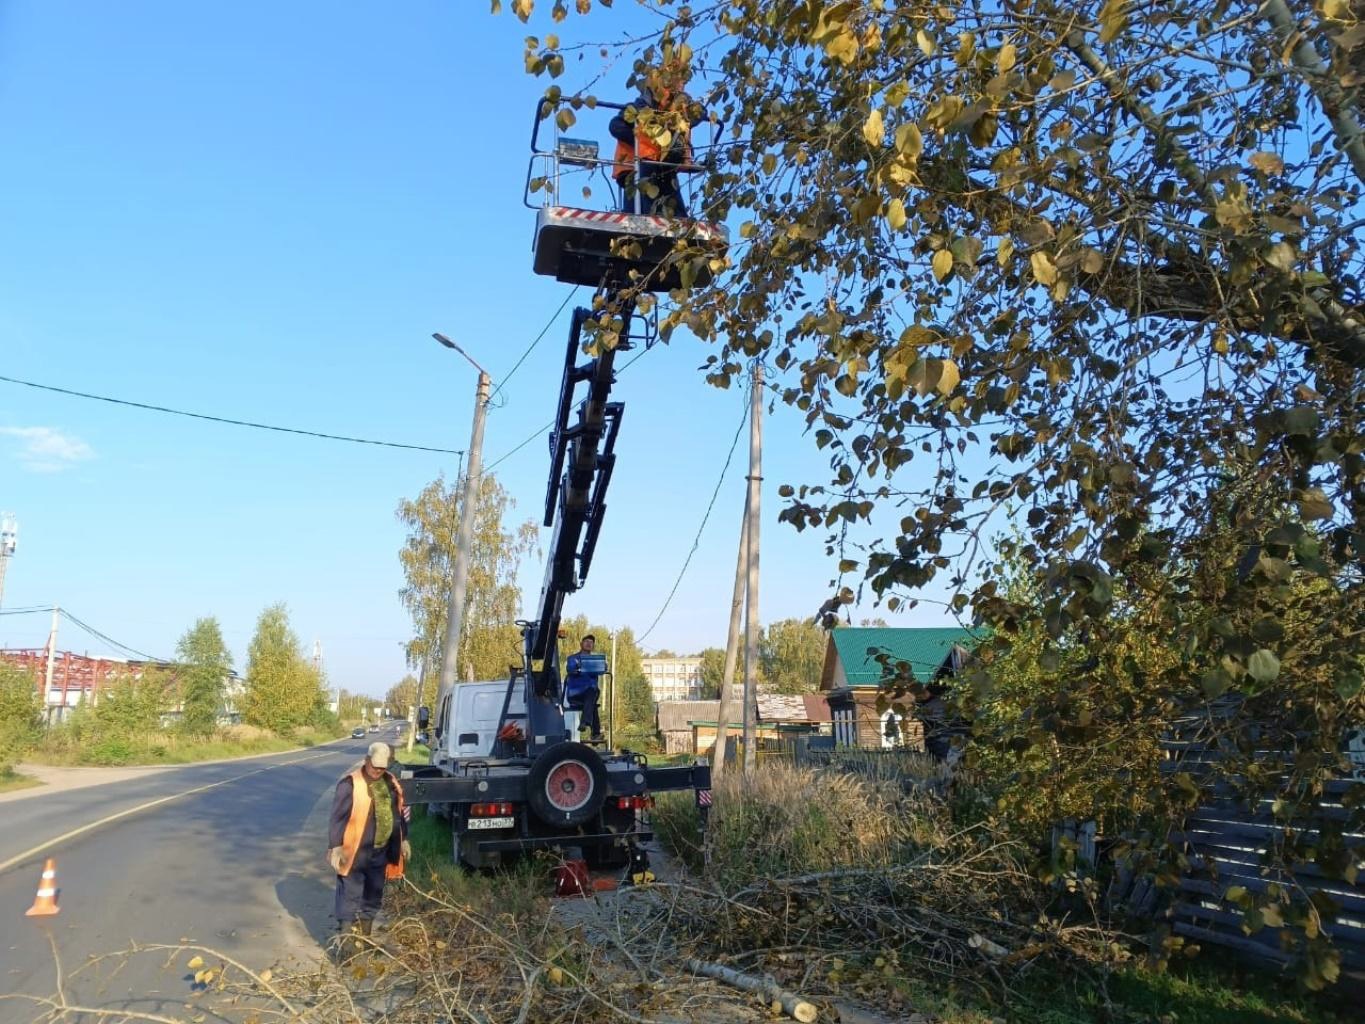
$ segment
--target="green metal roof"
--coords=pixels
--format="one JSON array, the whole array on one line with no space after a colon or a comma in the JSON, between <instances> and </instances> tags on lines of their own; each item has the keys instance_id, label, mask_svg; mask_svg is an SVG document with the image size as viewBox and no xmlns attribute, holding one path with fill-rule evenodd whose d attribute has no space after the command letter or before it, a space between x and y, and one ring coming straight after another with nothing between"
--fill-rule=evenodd
<instances>
[{"instance_id":1,"label":"green metal roof","mask_svg":"<svg viewBox=\"0 0 1365 1024\"><path fill-rule=\"evenodd\" d=\"M877 653L886 652L892 659L909 663L917 678L927 682L948 657L955 644L971 650L980 642L983 634L957 627L901 628L887 627L841 627L832 631L830 636L850 686L877 686L883 677L882 667L875 658Z\"/></svg>"}]
</instances>

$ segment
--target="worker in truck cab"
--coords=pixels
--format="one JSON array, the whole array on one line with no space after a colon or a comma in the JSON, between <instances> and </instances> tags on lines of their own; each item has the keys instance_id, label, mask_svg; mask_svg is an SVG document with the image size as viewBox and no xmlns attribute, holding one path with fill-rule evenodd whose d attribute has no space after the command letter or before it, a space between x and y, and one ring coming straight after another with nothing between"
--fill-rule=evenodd
<instances>
[{"instance_id":1,"label":"worker in truck cab","mask_svg":"<svg viewBox=\"0 0 1365 1024\"><path fill-rule=\"evenodd\" d=\"M704 109L683 90L690 73L682 62L673 60L645 74L640 95L631 108L618 114L611 120L609 130L617 142L612 173L622 190L622 212L635 213L638 191L639 213L681 218L689 216L680 191L677 168L693 164L690 130L705 117ZM639 184L635 181L637 160L639 164Z\"/></svg>"},{"instance_id":2,"label":"worker in truck cab","mask_svg":"<svg viewBox=\"0 0 1365 1024\"><path fill-rule=\"evenodd\" d=\"M590 730L591 743L602 741L599 711L600 687L600 678L595 665L590 664L582 656L594 654L595 636L588 634L581 639L579 651L569 656L566 663L565 698L568 707L582 712L579 731Z\"/></svg>"},{"instance_id":3,"label":"worker in truck cab","mask_svg":"<svg viewBox=\"0 0 1365 1024\"><path fill-rule=\"evenodd\" d=\"M336 786L330 821L328 862L336 873L335 911L343 936L341 955L359 953L381 907L386 880L401 878L410 853L408 838L408 815L398 780L388 771L392 750L384 741L371 744L361 766L342 778Z\"/></svg>"}]
</instances>

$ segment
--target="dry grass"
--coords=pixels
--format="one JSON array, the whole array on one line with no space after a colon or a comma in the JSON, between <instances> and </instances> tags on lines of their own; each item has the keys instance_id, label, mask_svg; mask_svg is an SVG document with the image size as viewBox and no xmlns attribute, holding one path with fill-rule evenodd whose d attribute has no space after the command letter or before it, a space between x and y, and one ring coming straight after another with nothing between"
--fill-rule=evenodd
<instances>
[{"instance_id":1,"label":"dry grass","mask_svg":"<svg viewBox=\"0 0 1365 1024\"><path fill-rule=\"evenodd\" d=\"M779 877L833 869L889 866L942 839L948 827L946 809L936 800L893 782L837 771L818 771L770 763L748 778L737 772L728 773L714 789L714 805L704 850L691 794L661 794L653 819L662 840L680 855L693 872L703 871L719 885L746 884L756 878Z\"/></svg>"}]
</instances>

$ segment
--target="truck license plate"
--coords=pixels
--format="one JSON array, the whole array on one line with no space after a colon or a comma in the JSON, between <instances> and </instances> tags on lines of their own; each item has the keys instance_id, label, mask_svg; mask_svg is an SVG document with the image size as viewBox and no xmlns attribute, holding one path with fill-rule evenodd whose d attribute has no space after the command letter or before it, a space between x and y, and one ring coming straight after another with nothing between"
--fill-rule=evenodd
<instances>
[{"instance_id":1,"label":"truck license plate","mask_svg":"<svg viewBox=\"0 0 1365 1024\"><path fill-rule=\"evenodd\" d=\"M515 818L511 816L504 817L474 818L468 819L467 826L469 830L511 828L515 823Z\"/></svg>"}]
</instances>

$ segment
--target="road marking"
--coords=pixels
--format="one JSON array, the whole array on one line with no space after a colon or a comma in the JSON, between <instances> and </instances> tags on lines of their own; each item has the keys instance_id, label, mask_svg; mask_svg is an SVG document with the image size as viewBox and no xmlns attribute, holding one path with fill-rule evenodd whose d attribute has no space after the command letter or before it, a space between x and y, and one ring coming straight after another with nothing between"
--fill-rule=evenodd
<instances>
[{"instance_id":1,"label":"road marking","mask_svg":"<svg viewBox=\"0 0 1365 1024\"><path fill-rule=\"evenodd\" d=\"M40 844L0 863L0 873L81 835L122 819L151 809L166 803L213 789L278 768L335 755L343 751L330 751L271 765L240 775L169 795L121 811L75 829Z\"/></svg>"}]
</instances>

